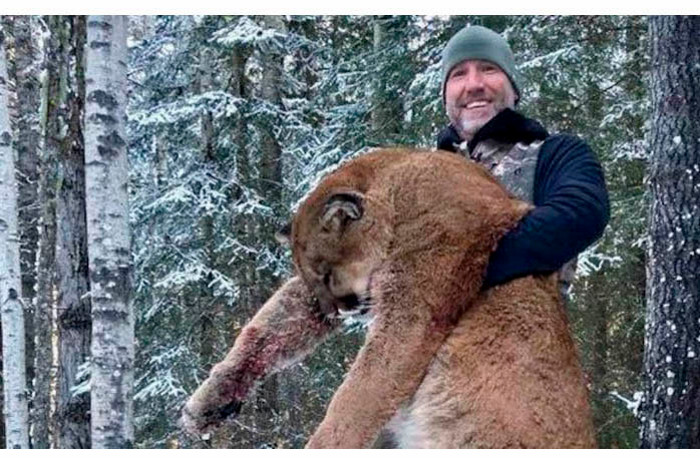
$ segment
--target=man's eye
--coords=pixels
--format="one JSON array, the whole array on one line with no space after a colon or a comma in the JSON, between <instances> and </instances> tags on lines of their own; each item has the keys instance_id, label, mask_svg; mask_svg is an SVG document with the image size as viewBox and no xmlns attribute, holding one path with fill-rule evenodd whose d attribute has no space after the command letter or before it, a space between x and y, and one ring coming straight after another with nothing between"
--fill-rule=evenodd
<instances>
[{"instance_id":1,"label":"man's eye","mask_svg":"<svg viewBox=\"0 0 700 458\"><path fill-rule=\"evenodd\" d=\"M496 71L496 67L491 65L487 65L482 67L482 71L484 72L491 73L495 71Z\"/></svg>"}]
</instances>

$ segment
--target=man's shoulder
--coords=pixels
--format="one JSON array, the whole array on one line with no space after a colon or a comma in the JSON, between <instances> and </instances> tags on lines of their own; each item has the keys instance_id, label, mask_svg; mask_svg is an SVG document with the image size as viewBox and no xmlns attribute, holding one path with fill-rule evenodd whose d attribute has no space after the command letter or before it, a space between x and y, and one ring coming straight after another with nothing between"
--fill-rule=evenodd
<instances>
[{"instance_id":1,"label":"man's shoulder","mask_svg":"<svg viewBox=\"0 0 700 458\"><path fill-rule=\"evenodd\" d=\"M550 135L544 140L543 147L553 148L558 149L575 146L588 146L585 140L579 136L575 134L567 132L561 132L559 133L555 133Z\"/></svg>"},{"instance_id":2,"label":"man's shoulder","mask_svg":"<svg viewBox=\"0 0 700 458\"><path fill-rule=\"evenodd\" d=\"M586 141L578 135L566 132L550 134L542 144L539 154L540 158L545 158L552 159L563 156L583 154L594 154Z\"/></svg>"}]
</instances>

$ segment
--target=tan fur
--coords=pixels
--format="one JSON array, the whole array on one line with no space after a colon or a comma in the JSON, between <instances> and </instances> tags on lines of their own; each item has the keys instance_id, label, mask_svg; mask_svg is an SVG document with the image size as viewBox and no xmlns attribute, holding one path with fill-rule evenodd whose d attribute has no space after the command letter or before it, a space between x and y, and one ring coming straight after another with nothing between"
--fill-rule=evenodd
<instances>
[{"instance_id":1,"label":"tan fur","mask_svg":"<svg viewBox=\"0 0 700 458\"><path fill-rule=\"evenodd\" d=\"M231 352L188 402L183 418L191 430L200 430L219 421L211 412L225 412L232 399L241 400L251 387L231 384L256 365L240 362L261 351L265 375L255 374L255 381L286 364L279 351L267 349L283 345L288 353L306 353L335 327L337 313L353 306L343 299L352 296L370 299L373 321L364 344L345 380L330 403L326 416L306 447L366 447L373 444L382 428L404 406L389 427L415 432L401 437L403 445L418 447L577 447L594 445L586 392L575 352L553 282L526 278L478 295L488 256L499 238L531 207L514 199L481 167L452 153L382 150L348 162L322 181L301 206L294 219L291 236L294 261L300 277L319 302L304 298L301 283L293 279L272 298L242 333ZM271 320L260 316L267 307L278 317L287 297L296 297L295 314L309 321L312 331L301 331L303 337L287 331L285 320ZM244 338L250 326L267 334L268 339ZM306 308L321 312L326 317L298 311Z\"/></svg>"},{"instance_id":2,"label":"tan fur","mask_svg":"<svg viewBox=\"0 0 700 458\"><path fill-rule=\"evenodd\" d=\"M402 448L590 448L596 446L586 388L574 345L569 332L567 320L557 292L555 276L522 278L482 293L466 312L435 356L424 379L409 405L393 420L389 427Z\"/></svg>"}]
</instances>

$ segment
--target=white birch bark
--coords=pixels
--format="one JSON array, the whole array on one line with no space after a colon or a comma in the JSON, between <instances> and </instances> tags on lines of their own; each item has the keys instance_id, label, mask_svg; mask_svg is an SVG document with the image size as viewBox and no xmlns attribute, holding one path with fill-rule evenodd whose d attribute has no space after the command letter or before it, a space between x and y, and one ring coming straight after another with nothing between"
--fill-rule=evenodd
<instances>
[{"instance_id":1,"label":"white birch bark","mask_svg":"<svg viewBox=\"0 0 700 458\"><path fill-rule=\"evenodd\" d=\"M86 206L92 308L91 427L93 448L130 448L133 443L132 402L133 395L134 321L130 300L130 236L128 223L126 135L126 37L128 20L126 16L90 16L87 23L85 140Z\"/></svg>"},{"instance_id":2,"label":"white birch bark","mask_svg":"<svg viewBox=\"0 0 700 458\"><path fill-rule=\"evenodd\" d=\"M24 319L21 298L21 290L17 204L18 191L15 176L15 163L8 107L8 89L5 53L3 39L0 34L0 197L0 273L0 309L2 316L3 379L4 395L3 411L5 422L6 445L8 449L29 448L28 429L28 412L26 390Z\"/></svg>"}]
</instances>

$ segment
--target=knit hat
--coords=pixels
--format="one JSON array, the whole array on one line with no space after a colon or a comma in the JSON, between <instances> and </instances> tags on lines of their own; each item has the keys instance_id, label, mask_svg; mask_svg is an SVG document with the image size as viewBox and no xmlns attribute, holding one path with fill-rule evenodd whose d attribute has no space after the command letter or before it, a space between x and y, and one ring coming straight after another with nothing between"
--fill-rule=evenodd
<instances>
[{"instance_id":1,"label":"knit hat","mask_svg":"<svg viewBox=\"0 0 700 458\"><path fill-rule=\"evenodd\" d=\"M453 67L465 60L472 59L486 60L492 62L500 67L508 77L519 99L520 95L520 87L513 54L506 40L499 34L483 26L474 25L463 28L449 40L442 53L442 89L443 103L445 99L445 87L448 76Z\"/></svg>"}]
</instances>

